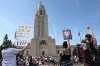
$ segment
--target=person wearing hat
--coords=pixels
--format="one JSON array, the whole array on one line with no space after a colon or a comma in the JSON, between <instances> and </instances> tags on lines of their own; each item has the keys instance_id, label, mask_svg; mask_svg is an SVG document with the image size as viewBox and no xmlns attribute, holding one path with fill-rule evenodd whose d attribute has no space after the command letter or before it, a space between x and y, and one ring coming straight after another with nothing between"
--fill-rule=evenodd
<instances>
[{"instance_id":1,"label":"person wearing hat","mask_svg":"<svg viewBox=\"0 0 100 66\"><path fill-rule=\"evenodd\" d=\"M26 48L30 45L30 43L26 44L28 45L26 46L22 49L19 49L12 47L12 45L11 41L7 40L3 42L2 47L3 49L1 53L2 53L2 60L3 58L2 62L2 66L17 66L16 61L16 57L17 53L24 52Z\"/></svg>"}]
</instances>

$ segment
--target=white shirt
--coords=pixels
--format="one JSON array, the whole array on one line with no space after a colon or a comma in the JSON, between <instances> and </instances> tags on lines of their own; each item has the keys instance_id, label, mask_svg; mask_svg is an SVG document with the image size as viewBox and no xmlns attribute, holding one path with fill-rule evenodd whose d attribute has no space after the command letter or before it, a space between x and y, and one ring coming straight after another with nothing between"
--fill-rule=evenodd
<instances>
[{"instance_id":1,"label":"white shirt","mask_svg":"<svg viewBox=\"0 0 100 66\"><path fill-rule=\"evenodd\" d=\"M2 55L3 61L2 62L2 66L17 66L16 63L16 54L18 53L18 49L14 48L6 48L8 49L3 49L2 51Z\"/></svg>"}]
</instances>

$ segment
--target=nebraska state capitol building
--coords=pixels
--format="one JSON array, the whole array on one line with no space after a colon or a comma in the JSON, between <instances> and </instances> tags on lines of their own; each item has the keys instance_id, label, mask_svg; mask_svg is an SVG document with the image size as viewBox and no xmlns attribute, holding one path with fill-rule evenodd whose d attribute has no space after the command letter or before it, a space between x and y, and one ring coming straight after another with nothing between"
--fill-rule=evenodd
<instances>
[{"instance_id":1,"label":"nebraska state capitol building","mask_svg":"<svg viewBox=\"0 0 100 66\"><path fill-rule=\"evenodd\" d=\"M48 33L48 14L47 16L46 11L43 5L41 4L43 3L40 3L36 11L34 22L34 38L31 39L31 46L27 48L27 49L24 53L25 56L31 55L32 56L39 56L43 55L48 56L56 56L59 54L59 50L60 51L62 46L60 45L56 45L55 40L55 39L50 37ZM21 49L23 47L21 46L17 46L18 49ZM74 45L72 48L73 50Z\"/></svg>"}]
</instances>

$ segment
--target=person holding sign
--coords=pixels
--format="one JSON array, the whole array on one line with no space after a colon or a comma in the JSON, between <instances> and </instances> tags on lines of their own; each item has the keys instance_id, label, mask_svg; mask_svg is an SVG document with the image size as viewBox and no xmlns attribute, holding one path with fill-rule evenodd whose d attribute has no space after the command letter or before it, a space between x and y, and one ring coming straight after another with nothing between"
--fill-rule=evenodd
<instances>
[{"instance_id":1,"label":"person holding sign","mask_svg":"<svg viewBox=\"0 0 100 66\"><path fill-rule=\"evenodd\" d=\"M4 41L2 45L3 50L2 50L1 54L2 52L2 58L3 58L2 62L2 66L17 66L16 61L16 55L19 53L24 52L26 48L30 45L30 43L26 44L28 45L26 46L22 49L19 49L19 50L15 48L12 47L12 43L8 40L6 41Z\"/></svg>"},{"instance_id":2,"label":"person holding sign","mask_svg":"<svg viewBox=\"0 0 100 66\"><path fill-rule=\"evenodd\" d=\"M68 42L66 41L63 42L62 46L63 48L60 52L59 57L60 55L59 64L61 66L73 66L73 65L70 58L71 56L71 49L69 39Z\"/></svg>"}]
</instances>

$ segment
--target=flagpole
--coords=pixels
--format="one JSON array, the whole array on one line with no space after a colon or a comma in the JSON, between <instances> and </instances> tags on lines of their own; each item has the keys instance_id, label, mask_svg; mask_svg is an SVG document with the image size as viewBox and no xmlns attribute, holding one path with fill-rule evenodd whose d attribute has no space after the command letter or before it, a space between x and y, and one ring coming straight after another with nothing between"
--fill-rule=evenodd
<instances>
[{"instance_id":1,"label":"flagpole","mask_svg":"<svg viewBox=\"0 0 100 66\"><path fill-rule=\"evenodd\" d=\"M81 35L80 37L80 44L81 42Z\"/></svg>"},{"instance_id":2,"label":"flagpole","mask_svg":"<svg viewBox=\"0 0 100 66\"><path fill-rule=\"evenodd\" d=\"M80 44L81 42L81 36L79 31L78 35L80 39Z\"/></svg>"}]
</instances>

